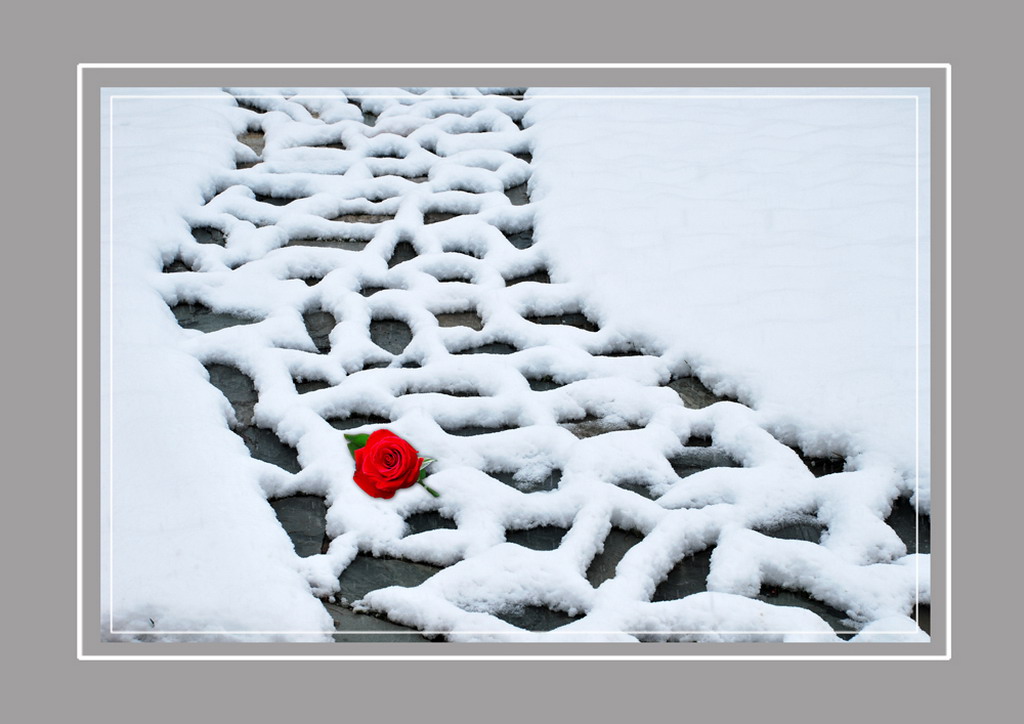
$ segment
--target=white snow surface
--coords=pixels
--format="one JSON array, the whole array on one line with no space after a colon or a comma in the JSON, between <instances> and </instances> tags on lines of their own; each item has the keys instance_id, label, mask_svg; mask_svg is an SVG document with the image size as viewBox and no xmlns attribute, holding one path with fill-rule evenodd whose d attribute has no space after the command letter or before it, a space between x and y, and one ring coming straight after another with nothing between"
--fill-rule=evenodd
<instances>
[{"instance_id":1,"label":"white snow surface","mask_svg":"<svg viewBox=\"0 0 1024 724\"><path fill-rule=\"evenodd\" d=\"M230 89L177 89L114 99L105 118L104 347L103 626L110 639L329 641L333 622L317 598L345 597L337 579L358 555L396 557L443 567L419 586L379 588L355 604L361 610L455 641L840 641L815 612L754 599L764 585L802 590L843 613L862 641L922 640L912 607L929 601L929 555L912 555L884 520L901 494L928 510L927 181L927 92L863 89L773 90L530 90L525 101L466 89ZM415 486L388 500L369 499L355 484L343 434L325 421L350 414L377 414L435 463L428 481L440 499ZM231 429L235 415L202 366L230 364L252 378L259 393L255 421L298 450L299 474L254 459ZM300 558L265 500L300 492L326 498L328 552ZM652 603L652 593L681 557L713 547L706 592ZM614 526L643 537L621 560L614 577L593 588L584 575ZM254 322L205 333L179 328L169 306L192 301ZM496 611L535 604L581 617L551 632L526 632L496 617ZM679 478L669 463L694 435L712 438L712 452L739 462ZM688 409L665 382L691 372L732 401ZM409 347L394 356L374 345L368 329L372 319L403 319L414 333ZM504 541L507 530L545 525L570 529L556 550L536 551ZM820 544L769 537L763 531L811 516L826 528ZM816 479L787 445L847 459L845 471ZM304 327L302 313L319 309L335 316L329 351L320 353ZM432 509L452 518L458 527L405 535L405 517ZM523 317L580 311L599 325L599 331L530 323ZM542 479L560 469L558 489L537 493L503 484L485 472L512 471L523 484ZM485 322L482 330L440 326L434 315L473 307ZM589 414L615 430L581 440L564 425ZM286 244L339 235L368 242L362 251ZM224 231L227 245L197 243L189 229L205 225ZM454 354L491 341L515 345L514 354ZM259 126L267 143L259 156L235 137ZM504 431L468 437L448 433L458 425L506 426ZM390 268L392 249L406 239L419 254ZM552 284L505 281L547 266ZM566 385L534 392L525 379L545 374ZM502 191L527 182L530 203L517 206ZM331 220L351 213L392 215L379 223ZM533 228L534 245L517 249L505 237ZM298 379L324 380L330 387L298 395ZM628 480L649 486L653 500L615 485ZM423 220L431 210L458 214L435 224ZM256 195L296 199L285 205L262 203ZM603 356L631 344L643 355ZM161 272L177 258L192 271ZM257 95L240 108L232 95ZM480 396L441 394L469 388Z\"/></svg>"}]
</instances>

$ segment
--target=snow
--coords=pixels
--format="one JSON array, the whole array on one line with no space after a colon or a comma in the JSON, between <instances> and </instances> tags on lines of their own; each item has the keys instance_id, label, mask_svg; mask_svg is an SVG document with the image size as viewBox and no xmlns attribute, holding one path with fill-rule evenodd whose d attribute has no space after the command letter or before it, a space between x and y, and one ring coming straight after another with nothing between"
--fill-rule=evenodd
<instances>
[{"instance_id":1,"label":"snow","mask_svg":"<svg viewBox=\"0 0 1024 724\"><path fill-rule=\"evenodd\" d=\"M895 497L909 493L927 512L928 295L927 164L927 91L892 89L769 91L748 89L629 91L533 89L526 102L465 89L399 90L231 89L260 115L214 89L179 89L114 100L106 120L110 214L105 225L105 395L108 399L102 609L109 635L148 640L330 640L331 619L316 598L338 594L338 577L360 552L446 566L419 586L372 590L356 607L455 641L635 641L637 632L673 640L839 641L827 623L810 611L753 600L762 585L800 588L849 616L863 640L920 640L911 607L929 601L928 555L911 555L884 520ZM380 415L434 463L429 481L440 499L415 486L384 502L358 490L342 433L324 420L352 412ZM301 470L297 475L253 458L230 430L235 414L202 369L211 362L235 365L260 391L254 420L297 449ZM299 559L266 500L298 492L326 497L328 552ZM652 604L650 595L681 556L715 546L705 593ZM691 436L704 436L743 466L712 468L680 480L668 463ZM613 525L645 536L623 557L615 576L594 589L584 575ZM550 633L528 633L491 615L507 605L540 605L583 617ZM180 328L167 306L195 301L253 322L205 334ZM663 382L687 372L742 401L689 410ZM505 541L505 530L542 525L570 528L557 550L535 551ZM375 346L367 328L373 319L402 319L414 334L407 349L394 356ZM812 513L827 529L820 544L769 537L759 532ZM518 480L542 479L554 468L563 472L557 491L525 494L488 476L485 471L518 471ZM335 317L328 353L318 355L301 315L316 308ZM847 470L817 479L782 441L812 455L842 454ZM458 526L404 537L406 516L435 508ZM631 427L580 440L563 425L590 414ZM286 245L289 240L330 236L340 231L368 243L362 251ZM530 323L523 317L578 311L600 325L597 331ZM484 320L483 330L440 326L434 314L473 307ZM229 237L226 246L195 243L190 227L217 227ZM234 139L259 123L267 141L261 157ZM514 354L452 354L490 341L511 343ZM463 438L447 431L461 425L508 426L503 432ZM613 484L626 478L646 483L661 497L652 501ZM553 284L505 282L546 264ZM533 393L524 377L543 374L569 384ZM410 240L419 255L390 269L391 251ZM536 244L517 250L503 235L531 228ZM333 386L298 395L295 377L326 380ZM515 206L502 191L526 182L530 203ZM390 215L381 223L331 221L350 213ZM600 356L628 344L640 346L643 356ZM438 223L423 223L432 210L461 214ZM177 256L194 271L160 273ZM296 200L281 206L259 202L256 194ZM451 397L445 389L478 389L478 397Z\"/></svg>"}]
</instances>

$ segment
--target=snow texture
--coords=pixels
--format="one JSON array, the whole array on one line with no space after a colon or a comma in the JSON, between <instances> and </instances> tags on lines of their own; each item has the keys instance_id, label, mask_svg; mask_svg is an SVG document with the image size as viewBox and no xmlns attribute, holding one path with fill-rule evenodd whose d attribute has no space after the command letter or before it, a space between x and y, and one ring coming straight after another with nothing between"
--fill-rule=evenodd
<instances>
[{"instance_id":1,"label":"snow texture","mask_svg":"<svg viewBox=\"0 0 1024 724\"><path fill-rule=\"evenodd\" d=\"M911 552L885 520L901 495L928 512L927 240L927 138L927 92L862 90L749 90L607 91L529 90L524 98L466 89L233 89L112 92L105 120L104 379L103 624L111 640L331 640L332 620L320 601L346 599L338 579L359 555L396 558L441 568L418 586L377 588L348 606L453 641L839 641L834 626L809 609L772 604L765 591L798 591L834 609L856 641L928 640L914 621L914 605L929 603L929 554ZM353 464L342 435L383 427L401 435L434 462L428 482L440 499L415 486L386 501L368 497L352 482ZM324 497L329 548L301 559L266 501L299 493ZM705 590L673 600L651 600L678 562L711 552ZM250 411L233 407L209 380L209 366L228 365L250 378L258 395ZM268 431L296 454L295 471L253 456L235 433L248 425ZM586 576L614 528L640 538L596 588ZM568 622L551 631L525 631L500 616L526 606L562 612ZM536 550L507 541L511 532L545 526L568 530L554 550ZM180 327L171 308L214 311L235 324L205 332ZM716 394L712 405L688 406L668 383L696 376ZM407 517L434 510L456 525L407 535ZM785 539L771 532L802 522L820 527L820 541ZM816 476L797 452L838 466ZM382 324L410 331L408 340L375 337ZM371 421L343 431L333 420Z\"/></svg>"}]
</instances>

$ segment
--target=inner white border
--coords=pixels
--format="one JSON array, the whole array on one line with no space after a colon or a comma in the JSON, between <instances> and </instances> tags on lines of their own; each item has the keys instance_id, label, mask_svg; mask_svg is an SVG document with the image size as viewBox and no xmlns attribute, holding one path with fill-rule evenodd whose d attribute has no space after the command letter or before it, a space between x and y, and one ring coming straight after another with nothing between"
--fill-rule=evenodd
<instances>
[{"instance_id":1,"label":"inner white border","mask_svg":"<svg viewBox=\"0 0 1024 724\"><path fill-rule=\"evenodd\" d=\"M761 63L757 66L742 66L742 65L689 65L689 63L562 63L562 65L542 65L542 63L480 63L480 65L468 65L468 63L438 63L438 65L401 65L401 63L357 63L357 65L315 65L262 66L262 65L198 65L198 63L156 63L144 66L122 65L122 63L83 63L78 68L78 658L144 658L144 659L190 658L194 656L85 656L82 651L82 72L85 68L942 68L946 70L946 360L949 365L951 343L949 334L950 310L951 310L949 227L951 190L949 182L950 169L950 86L948 63L935 63L935 65L885 65L885 63L826 63L818 67L807 63ZM585 99L587 98L708 98L748 99L772 97L772 98L822 98L827 99L852 98L901 98L914 100L915 148L915 341L918 356L918 374L920 375L920 338L921 338L920 304L920 97L918 95L751 95L709 94L709 95L571 95L571 96L545 96ZM713 656L430 656L430 655L376 656L258 656L258 658L281 658L281 659L356 659L426 658L426 659L453 659L551 658L551 659L847 659L848 656L786 656L787 655ZM114 518L113 518L113 440L110 455L111 519L110 519L111 568L111 634L150 633L178 634L178 635L211 635L211 632L154 632L113 631L113 569ZM949 659L950 618L948 613L949 590L949 550L950 519L947 510L946 593L947 599L946 634L948 634L946 655L930 656L885 656L888 660L911 658ZM914 477L915 492L920 491L920 384L914 396L916 427ZM638 632L647 634L743 634L778 635L791 633L817 633L817 632ZM111 194L109 232L111 241L111 271L113 281L114 195ZM114 97L205 98L210 96L130 95L111 96L111 117L113 121ZM250 635L295 634L322 634L326 632L216 632L216 634L250 634ZM947 374L947 466L950 460L949 406L950 379ZM114 184L113 157L113 122L111 124L110 186ZM111 395L113 396L113 324L111 330ZM920 561L915 563L919 604L920 603ZM201 656L201 658L254 658L254 656ZM946 501L948 502L950 477L946 470ZM110 290L111 322L113 323L113 289ZM884 635L905 633L905 632L877 632ZM359 635L379 632L345 632ZM857 658L872 659L876 656L857 656ZM613 632L587 632L591 635ZM469 634L494 632L459 632ZM534 635L539 632L523 632L523 634ZM448 632L420 632L443 634Z\"/></svg>"}]
</instances>

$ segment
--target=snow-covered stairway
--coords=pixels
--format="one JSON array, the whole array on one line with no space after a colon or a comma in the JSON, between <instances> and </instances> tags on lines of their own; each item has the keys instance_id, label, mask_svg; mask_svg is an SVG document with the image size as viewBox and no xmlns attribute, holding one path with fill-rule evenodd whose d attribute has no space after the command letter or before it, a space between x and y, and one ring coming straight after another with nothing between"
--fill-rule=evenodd
<instances>
[{"instance_id":1,"label":"snow-covered stairway","mask_svg":"<svg viewBox=\"0 0 1024 724\"><path fill-rule=\"evenodd\" d=\"M903 490L845 473L843 454L813 458L788 447L760 427L751 408L708 391L682 361L666 357L657 340L632 338L592 308L585 287L548 269L543 225L544 199L531 199L533 133L522 89L469 89L421 94L394 89L286 97L275 91L230 90L251 116L249 131L239 137L238 164L188 217L193 237L165 267L165 297L182 327L195 330L192 351L231 404L230 424L266 469L259 482L296 547L296 565L333 617L339 641L502 641L833 640L908 622L920 597L915 554L929 553ZM344 433L391 429L435 461L428 481L439 499L415 485L387 501L370 498L355 485Z\"/></svg>"}]
</instances>

